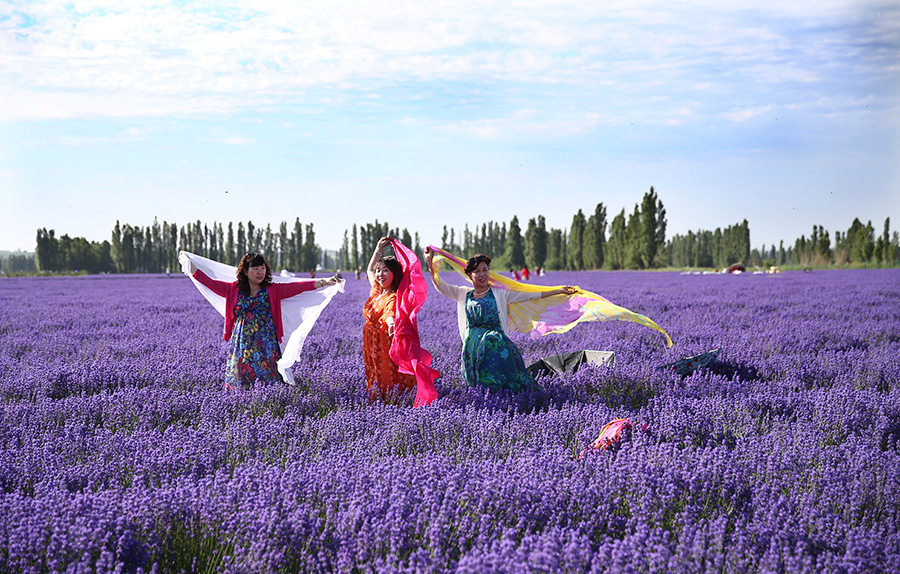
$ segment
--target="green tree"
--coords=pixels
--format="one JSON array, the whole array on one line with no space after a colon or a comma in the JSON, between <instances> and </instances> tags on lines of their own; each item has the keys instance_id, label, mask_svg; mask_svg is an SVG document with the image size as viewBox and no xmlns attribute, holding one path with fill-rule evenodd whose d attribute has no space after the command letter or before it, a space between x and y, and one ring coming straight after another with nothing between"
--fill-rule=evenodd
<instances>
[{"instance_id":1,"label":"green tree","mask_svg":"<svg viewBox=\"0 0 900 574\"><path fill-rule=\"evenodd\" d=\"M525 265L524 246L523 240L520 229L517 216L513 216L507 233L504 254L505 265L509 265L517 269L521 268Z\"/></svg>"},{"instance_id":2,"label":"green tree","mask_svg":"<svg viewBox=\"0 0 900 574\"><path fill-rule=\"evenodd\" d=\"M117 220L112 232L111 239L111 255L117 273L121 273L124 272L124 258L122 244L122 232L119 220Z\"/></svg>"},{"instance_id":3,"label":"green tree","mask_svg":"<svg viewBox=\"0 0 900 574\"><path fill-rule=\"evenodd\" d=\"M319 250L315 242L315 234L312 223L306 224L306 234L304 246L304 255L303 260L305 264L303 268L305 270L314 271L317 265L319 256Z\"/></svg>"},{"instance_id":4,"label":"green tree","mask_svg":"<svg viewBox=\"0 0 900 574\"><path fill-rule=\"evenodd\" d=\"M289 249L289 238L287 224L286 220L280 223L277 239L278 247L278 267L281 269L287 269L288 265L287 256Z\"/></svg>"},{"instance_id":5,"label":"green tree","mask_svg":"<svg viewBox=\"0 0 900 574\"><path fill-rule=\"evenodd\" d=\"M582 245L586 222L583 212L579 209L573 218L568 237L568 242L566 254L567 260L567 268L571 270L579 270L584 269L584 264L582 256Z\"/></svg>"},{"instance_id":6,"label":"green tree","mask_svg":"<svg viewBox=\"0 0 900 574\"><path fill-rule=\"evenodd\" d=\"M409 231L405 227L399 237L400 240L403 244L411 249L414 249L413 239Z\"/></svg>"},{"instance_id":7,"label":"green tree","mask_svg":"<svg viewBox=\"0 0 900 574\"><path fill-rule=\"evenodd\" d=\"M246 237L247 247L246 251L259 251L259 244L256 237L256 228L252 222L248 220L246 229L247 229Z\"/></svg>"},{"instance_id":8,"label":"green tree","mask_svg":"<svg viewBox=\"0 0 900 574\"><path fill-rule=\"evenodd\" d=\"M126 273L130 273L134 272L136 267L135 246L135 228L128 224L125 224L122 229L122 247L123 271Z\"/></svg>"},{"instance_id":9,"label":"green tree","mask_svg":"<svg viewBox=\"0 0 900 574\"><path fill-rule=\"evenodd\" d=\"M290 247L290 251L288 259L292 270L300 273L303 269L303 227L298 217L295 219L289 243Z\"/></svg>"},{"instance_id":10,"label":"green tree","mask_svg":"<svg viewBox=\"0 0 900 574\"><path fill-rule=\"evenodd\" d=\"M817 247L817 253L820 263L826 264L832 261L831 241L830 239L829 232L820 225L819 229Z\"/></svg>"},{"instance_id":11,"label":"green tree","mask_svg":"<svg viewBox=\"0 0 900 574\"><path fill-rule=\"evenodd\" d=\"M845 241L849 243L849 259L854 262L865 262L870 260L873 254L874 248L874 230L870 221L867 225L863 225L858 218L855 218L847 232Z\"/></svg>"},{"instance_id":12,"label":"green tree","mask_svg":"<svg viewBox=\"0 0 900 574\"><path fill-rule=\"evenodd\" d=\"M165 265L164 239L163 237L162 228L155 216L151 228L150 240L153 247L152 256L150 264L150 272L160 273Z\"/></svg>"},{"instance_id":13,"label":"green tree","mask_svg":"<svg viewBox=\"0 0 900 574\"><path fill-rule=\"evenodd\" d=\"M882 235L877 238L875 244L873 254L875 261L882 263L887 263L887 253L890 242L890 219L889 217L885 219Z\"/></svg>"},{"instance_id":14,"label":"green tree","mask_svg":"<svg viewBox=\"0 0 900 574\"><path fill-rule=\"evenodd\" d=\"M358 243L357 225L353 224L352 230L351 241L352 265L354 269L360 269L360 255Z\"/></svg>"},{"instance_id":15,"label":"green tree","mask_svg":"<svg viewBox=\"0 0 900 574\"><path fill-rule=\"evenodd\" d=\"M236 256L236 250L234 230L233 223L229 221L228 225L225 248L225 258L224 263L232 265L237 265Z\"/></svg>"},{"instance_id":16,"label":"green tree","mask_svg":"<svg viewBox=\"0 0 900 574\"><path fill-rule=\"evenodd\" d=\"M348 269L350 261L349 254L349 238L348 231L345 229L343 237L343 241L342 245L340 261L340 267L345 270Z\"/></svg>"},{"instance_id":17,"label":"green tree","mask_svg":"<svg viewBox=\"0 0 900 574\"><path fill-rule=\"evenodd\" d=\"M588 218L584 235L582 239L582 260L585 268L594 269L602 268L604 263L604 255L606 239L607 215L606 207L602 203L598 203L593 214Z\"/></svg>"},{"instance_id":18,"label":"green tree","mask_svg":"<svg viewBox=\"0 0 900 574\"><path fill-rule=\"evenodd\" d=\"M665 243L666 219L666 211L652 186L644 196L641 203L638 228L634 230L634 255L633 260L639 269L647 269L657 266L656 254Z\"/></svg>"},{"instance_id":19,"label":"green tree","mask_svg":"<svg viewBox=\"0 0 900 574\"><path fill-rule=\"evenodd\" d=\"M57 263L58 242L55 236L55 231L42 228L37 231L35 256L35 260L38 270L45 272L54 271L58 270Z\"/></svg>"},{"instance_id":20,"label":"green tree","mask_svg":"<svg viewBox=\"0 0 900 574\"><path fill-rule=\"evenodd\" d=\"M238 222L237 231L236 246L237 250L235 254L235 263L237 264L243 256L245 254L249 251L248 247L247 238L243 222Z\"/></svg>"},{"instance_id":21,"label":"green tree","mask_svg":"<svg viewBox=\"0 0 900 574\"><path fill-rule=\"evenodd\" d=\"M627 235L625 211L623 207L622 211L613 218L610 224L610 231L609 238L605 246L604 259L605 257L604 266L608 269L624 269L626 261L626 250L628 239Z\"/></svg>"},{"instance_id":22,"label":"green tree","mask_svg":"<svg viewBox=\"0 0 900 574\"><path fill-rule=\"evenodd\" d=\"M525 255L526 263L532 268L536 270L545 266L548 254L548 235L544 216L540 215L536 218L530 218L525 235Z\"/></svg>"},{"instance_id":23,"label":"green tree","mask_svg":"<svg viewBox=\"0 0 900 574\"><path fill-rule=\"evenodd\" d=\"M627 220L625 231L626 238L625 245L625 268L630 269L642 269L642 254L641 250L642 242L642 233L641 216L639 207L636 203L634 210Z\"/></svg>"}]
</instances>

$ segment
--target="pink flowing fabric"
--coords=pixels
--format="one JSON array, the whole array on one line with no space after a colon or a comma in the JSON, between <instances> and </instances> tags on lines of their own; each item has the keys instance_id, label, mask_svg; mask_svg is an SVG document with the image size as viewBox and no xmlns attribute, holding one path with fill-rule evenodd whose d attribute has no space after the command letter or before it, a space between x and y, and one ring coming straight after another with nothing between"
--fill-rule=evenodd
<instances>
[{"instance_id":1,"label":"pink flowing fabric","mask_svg":"<svg viewBox=\"0 0 900 574\"><path fill-rule=\"evenodd\" d=\"M401 373L416 375L417 382L417 394L412 406L416 407L429 404L439 396L434 385L434 380L440 376L440 372L430 367L433 357L429 352L421 347L417 325L417 315L427 298L428 288L421 270L421 265L415 253L395 239L391 239L391 246L404 271L397 293L394 323L394 334L389 356L398 366Z\"/></svg>"}]
</instances>

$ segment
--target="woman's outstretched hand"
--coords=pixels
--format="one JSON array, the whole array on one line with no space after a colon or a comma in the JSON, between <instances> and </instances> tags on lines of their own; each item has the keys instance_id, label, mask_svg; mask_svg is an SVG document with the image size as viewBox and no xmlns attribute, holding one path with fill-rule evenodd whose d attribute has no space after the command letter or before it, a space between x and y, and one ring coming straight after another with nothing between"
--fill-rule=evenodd
<instances>
[{"instance_id":1,"label":"woman's outstretched hand","mask_svg":"<svg viewBox=\"0 0 900 574\"><path fill-rule=\"evenodd\" d=\"M186 251L182 250L179 252L179 256L178 260L182 267L182 272L192 276L198 269L192 260L188 256Z\"/></svg>"},{"instance_id":2,"label":"woman's outstretched hand","mask_svg":"<svg viewBox=\"0 0 900 574\"><path fill-rule=\"evenodd\" d=\"M335 285L339 283L340 279L337 274L335 274L329 278L315 281L314 286L317 290L318 289L327 285Z\"/></svg>"},{"instance_id":3,"label":"woman's outstretched hand","mask_svg":"<svg viewBox=\"0 0 900 574\"><path fill-rule=\"evenodd\" d=\"M426 246L424 252L427 266L430 272L433 272L432 264L434 253L430 246Z\"/></svg>"},{"instance_id":4,"label":"woman's outstretched hand","mask_svg":"<svg viewBox=\"0 0 900 574\"><path fill-rule=\"evenodd\" d=\"M541 294L541 298L554 296L557 295L571 295L577 292L578 288L574 286L564 286L552 291L546 291Z\"/></svg>"}]
</instances>

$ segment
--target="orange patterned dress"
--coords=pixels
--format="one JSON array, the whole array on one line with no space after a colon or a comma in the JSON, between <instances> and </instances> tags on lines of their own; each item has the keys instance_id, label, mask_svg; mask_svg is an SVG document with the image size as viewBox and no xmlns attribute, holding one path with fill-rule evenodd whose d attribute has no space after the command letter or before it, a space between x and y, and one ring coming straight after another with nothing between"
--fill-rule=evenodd
<instances>
[{"instance_id":1,"label":"orange patterned dress","mask_svg":"<svg viewBox=\"0 0 900 574\"><path fill-rule=\"evenodd\" d=\"M373 284L369 298L365 303L363 311L365 322L363 329L363 353L366 373L367 389L373 398L379 395L386 396L397 392L416 387L416 379L414 375L403 374L398 371L398 366L388 357L391 345L386 319L394 317L396 293L385 293L381 285Z\"/></svg>"}]
</instances>

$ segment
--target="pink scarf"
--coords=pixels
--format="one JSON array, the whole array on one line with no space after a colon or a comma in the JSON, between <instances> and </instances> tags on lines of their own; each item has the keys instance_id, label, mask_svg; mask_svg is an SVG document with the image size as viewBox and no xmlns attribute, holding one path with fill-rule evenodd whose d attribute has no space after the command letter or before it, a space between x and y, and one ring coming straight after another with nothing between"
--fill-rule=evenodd
<instances>
[{"instance_id":1,"label":"pink scarf","mask_svg":"<svg viewBox=\"0 0 900 574\"><path fill-rule=\"evenodd\" d=\"M421 265L415 253L395 239L391 239L391 245L397 258L403 269L403 275L398 289L395 307L394 334L389 356L398 366L401 373L415 375L417 380L417 392L413 407L430 404L438 395L433 381L440 376L440 372L430 367L433 359L431 354L420 346L420 342L417 325L417 314L427 298L428 288L421 270Z\"/></svg>"}]
</instances>

